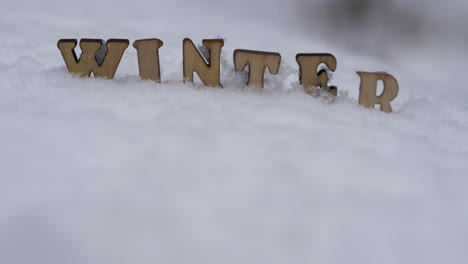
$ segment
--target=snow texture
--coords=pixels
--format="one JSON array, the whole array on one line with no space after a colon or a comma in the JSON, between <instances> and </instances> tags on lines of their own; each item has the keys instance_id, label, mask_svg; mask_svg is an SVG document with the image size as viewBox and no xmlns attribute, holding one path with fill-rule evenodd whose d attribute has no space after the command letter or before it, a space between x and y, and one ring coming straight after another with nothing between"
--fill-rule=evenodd
<instances>
[{"instance_id":1,"label":"snow texture","mask_svg":"<svg viewBox=\"0 0 468 264\"><path fill-rule=\"evenodd\" d=\"M468 262L468 96L465 74L467 54L459 38L437 43L424 41L416 48L406 46L404 40L394 40L400 46L383 56L347 49L345 45L317 37L300 27L301 1L146 1L17 1L1 3L0 12L0 220L0 264L44 264L249 263L392 264L439 263L462 264ZM160 51L162 84L139 80L136 50L129 46L123 57L114 80L79 78L68 73L56 44L61 38L128 38L131 42L145 38L159 38L165 42ZM193 85L182 83L182 39L190 37L197 46L205 38L224 38L221 81L225 89L204 88L197 79ZM331 83L338 86L339 94L335 102L306 95L299 86L296 53L331 52L338 58L338 68ZM356 71L387 71L399 79L400 95L392 104L395 113L387 114L357 106L359 80ZM236 48L280 52L283 58L279 76L266 75L265 89L260 92L246 88L247 72L234 72L231 52ZM460 5L457 13L467 13L466 5ZM327 25L315 24L310 27L327 30Z\"/></svg>"}]
</instances>

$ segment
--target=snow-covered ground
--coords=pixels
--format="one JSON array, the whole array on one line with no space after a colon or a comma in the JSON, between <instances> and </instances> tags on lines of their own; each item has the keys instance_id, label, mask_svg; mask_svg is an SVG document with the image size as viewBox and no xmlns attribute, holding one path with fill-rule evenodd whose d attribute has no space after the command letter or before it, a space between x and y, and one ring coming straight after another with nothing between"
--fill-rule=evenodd
<instances>
[{"instance_id":1,"label":"snow-covered ground","mask_svg":"<svg viewBox=\"0 0 468 264\"><path fill-rule=\"evenodd\" d=\"M147 1L91 1L17 0L0 4L0 199L0 264L70 264L223 263L360 263L409 263L468 263L468 91L465 78L467 51L464 32L447 18L421 21L434 21L420 41L406 44L405 39L387 39L387 53L382 54L382 47L369 43L369 49L346 48L345 41L351 34L329 38L310 33L328 30L320 21L304 26L304 1ZM162 84L139 80L136 51L130 46L124 55L114 80L82 79L69 75L56 44L61 38L128 38L131 42L145 38L159 38L165 42L160 51ZM182 41L186 36L199 44L203 38L226 38L222 56L222 90L182 83ZM295 53L330 52L338 58L338 68L331 83L338 86L340 92L335 103L305 95L299 86ZM388 71L400 81L400 95L393 103L394 114L360 108L357 103L359 82L358 71ZM255 92L245 87L246 73L234 73L231 53L238 48L280 52L283 58L280 75L267 75L264 92ZM468 11L464 2L454 1L447 11L457 24ZM427 4L421 14L437 13L438 6ZM362 39L371 40L368 33Z\"/></svg>"}]
</instances>

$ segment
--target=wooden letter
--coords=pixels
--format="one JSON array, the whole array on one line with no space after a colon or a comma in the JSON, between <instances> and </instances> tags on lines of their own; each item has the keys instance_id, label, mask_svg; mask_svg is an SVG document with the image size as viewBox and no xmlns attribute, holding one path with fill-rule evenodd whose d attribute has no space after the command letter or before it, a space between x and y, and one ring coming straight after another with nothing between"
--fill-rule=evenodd
<instances>
[{"instance_id":1,"label":"wooden letter","mask_svg":"<svg viewBox=\"0 0 468 264\"><path fill-rule=\"evenodd\" d=\"M106 44L107 49L107 53L101 65L99 65L96 58L96 54L102 45L102 40L96 39L82 39L80 42L80 46L82 53L79 59L78 59L74 50L77 44L77 40L73 39L64 39L59 41L57 45L61 52L69 72L79 74L81 77L90 76L92 72L97 77L104 77L109 79L113 78L125 50L129 44L129 40L117 39L109 39Z\"/></svg>"},{"instance_id":2,"label":"wooden letter","mask_svg":"<svg viewBox=\"0 0 468 264\"><path fill-rule=\"evenodd\" d=\"M203 40L203 44L209 51L209 58L204 58L197 49L190 39L187 38L183 40L183 65L184 81L193 82L193 72L197 73L204 84L204 85L214 87L222 87L220 80L220 57L221 49L224 44L224 39L207 39Z\"/></svg>"},{"instance_id":3,"label":"wooden letter","mask_svg":"<svg viewBox=\"0 0 468 264\"><path fill-rule=\"evenodd\" d=\"M381 111L388 113L392 113L390 102L396 98L398 94L399 88L397 80L392 76L388 74L384 73L357 72L361 79L360 91L359 100L359 104L367 108L373 108L377 104L381 104ZM376 95L377 91L377 81L382 80L384 84L384 89L381 95L379 96Z\"/></svg>"},{"instance_id":4,"label":"wooden letter","mask_svg":"<svg viewBox=\"0 0 468 264\"><path fill-rule=\"evenodd\" d=\"M337 95L337 88L333 86L328 88L328 74L326 70L322 69L317 72L318 66L323 62L329 70L333 72L336 70L337 65L337 61L335 57L331 54L296 54L296 61L298 62L300 70L300 82L304 88L306 93L311 94L314 92L314 88L319 87L328 90L335 96Z\"/></svg>"},{"instance_id":5,"label":"wooden letter","mask_svg":"<svg viewBox=\"0 0 468 264\"><path fill-rule=\"evenodd\" d=\"M159 48L163 46L163 42L158 39L145 39L143 40L138 40L133 43L134 48L137 50L139 71L140 76L144 80L152 80L160 83L160 75L159 54L158 52Z\"/></svg>"},{"instance_id":6,"label":"wooden letter","mask_svg":"<svg viewBox=\"0 0 468 264\"><path fill-rule=\"evenodd\" d=\"M264 84L264 74L267 66L270 72L270 73L274 75L278 74L279 69L281 60L281 56L279 53L263 52L259 51L243 50L238 49L234 51L234 62L236 71L243 71L248 64L249 66L249 75L248 86L251 86L259 88L263 88Z\"/></svg>"}]
</instances>

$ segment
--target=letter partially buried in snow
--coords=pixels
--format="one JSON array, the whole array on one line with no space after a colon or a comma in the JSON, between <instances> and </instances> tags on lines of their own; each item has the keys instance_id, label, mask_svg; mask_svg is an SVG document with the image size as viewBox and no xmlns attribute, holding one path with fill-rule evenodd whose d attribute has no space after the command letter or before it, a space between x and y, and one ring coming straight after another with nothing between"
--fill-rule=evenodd
<instances>
[{"instance_id":1,"label":"letter partially buried in snow","mask_svg":"<svg viewBox=\"0 0 468 264\"><path fill-rule=\"evenodd\" d=\"M381 111L388 113L392 113L390 102L396 98L398 94L399 88L397 80L391 75L385 73L357 72L361 79L360 91L359 98L359 104L367 108L373 108L377 104L381 104ZM377 84L379 80L383 81L384 87L382 94L379 97L377 94Z\"/></svg>"},{"instance_id":2,"label":"letter partially buried in snow","mask_svg":"<svg viewBox=\"0 0 468 264\"><path fill-rule=\"evenodd\" d=\"M271 74L276 75L278 74L281 61L281 55L278 53L244 50L238 49L234 51L234 62L236 71L243 71L248 64L249 66L249 75L248 86L251 86L259 88L264 88L264 74L267 66Z\"/></svg>"},{"instance_id":3,"label":"letter partially buried in snow","mask_svg":"<svg viewBox=\"0 0 468 264\"><path fill-rule=\"evenodd\" d=\"M80 42L80 46L82 53L79 59L78 59L74 50L77 44L77 39L61 39L57 45L61 52L69 72L78 74L83 77L87 76L89 77L93 72L96 77L104 77L110 79L114 77L116 71L125 50L129 46L129 41L126 39L109 39L106 43L107 52L101 65L98 64L96 57L98 50L101 49L102 44L102 40L98 39L82 39Z\"/></svg>"},{"instance_id":4,"label":"letter partially buried in snow","mask_svg":"<svg viewBox=\"0 0 468 264\"><path fill-rule=\"evenodd\" d=\"M163 46L163 42L158 39L145 39L141 40L138 40L133 43L134 48L137 50L139 73L143 80L152 80L156 82L160 82L160 76L159 53L158 54L159 48Z\"/></svg>"},{"instance_id":5,"label":"letter partially buried in snow","mask_svg":"<svg viewBox=\"0 0 468 264\"><path fill-rule=\"evenodd\" d=\"M323 63L331 72L335 71L337 67L337 61L335 57L331 54L325 53L318 53L314 54L296 54L296 60L299 65L300 70L300 74L299 79L302 86L303 86L306 93L311 94L314 92L314 88L319 87L328 91L335 96L337 95L337 88L334 86L329 87L328 84L329 78L328 73L326 69L322 69L317 72L319 65Z\"/></svg>"},{"instance_id":6,"label":"letter partially buried in snow","mask_svg":"<svg viewBox=\"0 0 468 264\"><path fill-rule=\"evenodd\" d=\"M209 49L209 58L204 58L190 39L187 38L183 40L183 67L184 81L193 82L193 72L197 73L204 84L204 85L214 87L222 87L220 80L220 57L221 49L224 44L224 39L207 39L203 40L203 45Z\"/></svg>"}]
</instances>

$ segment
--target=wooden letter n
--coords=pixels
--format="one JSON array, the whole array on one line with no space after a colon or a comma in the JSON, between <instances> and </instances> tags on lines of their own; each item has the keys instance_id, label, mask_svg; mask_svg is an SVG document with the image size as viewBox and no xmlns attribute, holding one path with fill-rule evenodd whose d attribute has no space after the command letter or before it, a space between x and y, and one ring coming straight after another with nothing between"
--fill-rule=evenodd
<instances>
[{"instance_id":1,"label":"wooden letter n","mask_svg":"<svg viewBox=\"0 0 468 264\"><path fill-rule=\"evenodd\" d=\"M187 38L183 40L183 69L184 81L193 82L193 72L196 72L204 84L204 85L212 87L222 87L220 80L220 57L221 49L224 44L224 39L207 39L203 40L203 44L209 51L209 58L205 58L197 49L190 39Z\"/></svg>"}]
</instances>

